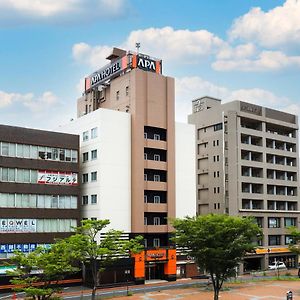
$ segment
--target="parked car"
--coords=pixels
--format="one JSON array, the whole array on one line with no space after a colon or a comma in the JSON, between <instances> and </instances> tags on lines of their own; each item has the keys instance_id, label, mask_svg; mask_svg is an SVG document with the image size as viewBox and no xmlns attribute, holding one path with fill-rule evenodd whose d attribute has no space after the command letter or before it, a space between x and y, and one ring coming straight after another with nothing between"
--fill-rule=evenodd
<instances>
[{"instance_id":1,"label":"parked car","mask_svg":"<svg viewBox=\"0 0 300 300\"><path fill-rule=\"evenodd\" d=\"M269 271L270 270L285 269L286 269L286 266L284 262L277 261L275 262L274 262L268 266Z\"/></svg>"}]
</instances>

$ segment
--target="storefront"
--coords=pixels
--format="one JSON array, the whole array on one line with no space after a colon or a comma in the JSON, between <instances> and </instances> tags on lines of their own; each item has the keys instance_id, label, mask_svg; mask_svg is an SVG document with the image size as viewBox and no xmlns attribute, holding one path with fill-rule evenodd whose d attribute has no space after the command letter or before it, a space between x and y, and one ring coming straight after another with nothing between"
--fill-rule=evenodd
<instances>
[{"instance_id":1,"label":"storefront","mask_svg":"<svg viewBox=\"0 0 300 300\"><path fill-rule=\"evenodd\" d=\"M153 279L162 280L166 280L171 281L176 280L176 249L158 249L156 250L149 250L143 251L138 254L133 254L134 262L134 277L136 283L142 283L146 280L155 280Z\"/></svg>"}]
</instances>

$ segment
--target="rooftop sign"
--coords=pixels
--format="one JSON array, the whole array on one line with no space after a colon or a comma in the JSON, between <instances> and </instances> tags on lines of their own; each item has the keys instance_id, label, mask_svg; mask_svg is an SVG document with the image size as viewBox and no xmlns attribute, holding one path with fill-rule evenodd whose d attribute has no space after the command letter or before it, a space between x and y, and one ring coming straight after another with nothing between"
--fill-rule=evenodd
<instances>
[{"instance_id":1,"label":"rooftop sign","mask_svg":"<svg viewBox=\"0 0 300 300\"><path fill-rule=\"evenodd\" d=\"M85 78L85 89L86 91L101 84L102 84L108 80L113 78L120 74L123 70L127 68L127 56L125 56L121 58L102 68L95 72L91 75L89 77Z\"/></svg>"},{"instance_id":2,"label":"rooftop sign","mask_svg":"<svg viewBox=\"0 0 300 300\"><path fill-rule=\"evenodd\" d=\"M85 78L85 91L95 88L100 85L106 83L110 80L120 75L125 69L130 68L135 69L133 68L138 68L147 71L154 72L161 75L162 65L162 61L151 58L148 56L140 54L136 54L128 53L128 54L114 61Z\"/></svg>"}]
</instances>

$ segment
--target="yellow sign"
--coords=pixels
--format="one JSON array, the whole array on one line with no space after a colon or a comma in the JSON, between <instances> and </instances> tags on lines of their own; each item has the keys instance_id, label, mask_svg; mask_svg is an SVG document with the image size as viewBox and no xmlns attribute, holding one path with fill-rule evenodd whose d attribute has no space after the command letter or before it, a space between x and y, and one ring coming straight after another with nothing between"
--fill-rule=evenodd
<instances>
[{"instance_id":1,"label":"yellow sign","mask_svg":"<svg viewBox=\"0 0 300 300\"><path fill-rule=\"evenodd\" d=\"M256 254L263 254L272 253L270 254L275 253L280 253L289 252L291 251L287 248L258 248L255 250Z\"/></svg>"}]
</instances>

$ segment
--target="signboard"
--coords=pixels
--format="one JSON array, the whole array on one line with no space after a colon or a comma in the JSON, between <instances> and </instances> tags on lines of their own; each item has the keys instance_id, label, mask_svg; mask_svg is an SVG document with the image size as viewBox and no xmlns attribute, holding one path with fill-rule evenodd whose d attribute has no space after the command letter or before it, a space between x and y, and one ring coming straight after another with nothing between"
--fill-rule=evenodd
<instances>
[{"instance_id":1,"label":"signboard","mask_svg":"<svg viewBox=\"0 0 300 300\"><path fill-rule=\"evenodd\" d=\"M145 71L149 71L161 74L161 60L155 60L150 58L150 57L143 55L133 55L132 60L132 68L137 68L141 69Z\"/></svg>"},{"instance_id":2,"label":"signboard","mask_svg":"<svg viewBox=\"0 0 300 300\"><path fill-rule=\"evenodd\" d=\"M36 219L0 219L0 232L3 233L17 233L32 232L36 232Z\"/></svg>"},{"instance_id":3,"label":"signboard","mask_svg":"<svg viewBox=\"0 0 300 300\"><path fill-rule=\"evenodd\" d=\"M44 244L30 243L27 243L23 244L0 244L0 253L12 253L16 250L18 250L24 253L28 253L34 251L39 246L46 248L48 248L52 245L48 244Z\"/></svg>"},{"instance_id":4,"label":"signboard","mask_svg":"<svg viewBox=\"0 0 300 300\"><path fill-rule=\"evenodd\" d=\"M204 109L205 107L205 105L204 100L200 99L196 99L198 100L193 101L193 112L198 112Z\"/></svg>"},{"instance_id":5,"label":"signboard","mask_svg":"<svg viewBox=\"0 0 300 300\"><path fill-rule=\"evenodd\" d=\"M148 261L167 260L167 253L165 249L161 249L159 250L147 250L145 253L145 260Z\"/></svg>"},{"instance_id":6,"label":"signboard","mask_svg":"<svg viewBox=\"0 0 300 300\"><path fill-rule=\"evenodd\" d=\"M86 91L99 85L100 85L113 78L120 74L123 70L127 68L127 56L125 56L100 69L92 74L86 78L85 79L85 91Z\"/></svg>"},{"instance_id":7,"label":"signboard","mask_svg":"<svg viewBox=\"0 0 300 300\"><path fill-rule=\"evenodd\" d=\"M44 184L63 185L78 185L78 175L77 173L67 172L60 172L43 170L39 170L38 173L38 177L37 182L40 184Z\"/></svg>"},{"instance_id":8,"label":"signboard","mask_svg":"<svg viewBox=\"0 0 300 300\"><path fill-rule=\"evenodd\" d=\"M262 114L262 107L258 106L253 104L247 103L240 101L240 109L241 111L257 115L261 116Z\"/></svg>"},{"instance_id":9,"label":"signboard","mask_svg":"<svg viewBox=\"0 0 300 300\"><path fill-rule=\"evenodd\" d=\"M289 252L291 251L287 248L258 248L254 251L256 251L256 254L260 254L273 253L282 253Z\"/></svg>"}]
</instances>

